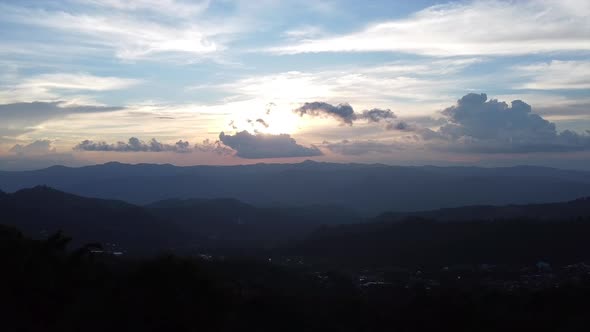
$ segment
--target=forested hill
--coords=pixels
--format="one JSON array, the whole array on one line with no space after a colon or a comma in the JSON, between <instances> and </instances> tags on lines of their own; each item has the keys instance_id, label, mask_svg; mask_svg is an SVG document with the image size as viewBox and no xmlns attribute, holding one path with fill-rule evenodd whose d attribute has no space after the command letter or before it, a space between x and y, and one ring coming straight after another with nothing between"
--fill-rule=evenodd
<instances>
[{"instance_id":1,"label":"forested hill","mask_svg":"<svg viewBox=\"0 0 590 332\"><path fill-rule=\"evenodd\" d=\"M251 249L278 246L288 241L302 238L324 224L354 223L363 220L350 210L325 206L260 208L231 199L193 200L170 200L158 202L145 206L138 206L121 201L82 197L43 186L23 189L11 194L0 195L1 224L16 226L28 235L38 238L44 238L60 230L74 238L77 246L92 242L102 243L108 250L136 253L154 253L168 251L183 253L197 253L202 250L227 249Z\"/></svg>"},{"instance_id":2,"label":"forested hill","mask_svg":"<svg viewBox=\"0 0 590 332\"><path fill-rule=\"evenodd\" d=\"M33 188L20 190L14 193L2 196L0 200L0 209L2 213L2 224L12 225L17 227L27 234L39 238L46 237L60 230L69 235L74 237L75 241L74 245L80 245L91 242L98 242L110 250L116 251L120 250L135 252L156 252L166 249L171 249L177 244L186 245L189 240L179 228L154 216L143 208L122 201L88 198L66 193L44 186L38 186Z\"/></svg>"},{"instance_id":3,"label":"forested hill","mask_svg":"<svg viewBox=\"0 0 590 332\"><path fill-rule=\"evenodd\" d=\"M525 218L537 220L561 220L565 219L590 216L590 197L585 197L565 202L536 204L512 205L497 206L489 205L481 205L452 208L447 208L425 211L403 212L389 212L381 215L374 221L390 221L401 220L411 217L418 217L441 221L450 221L491 220L518 218Z\"/></svg>"}]
</instances>

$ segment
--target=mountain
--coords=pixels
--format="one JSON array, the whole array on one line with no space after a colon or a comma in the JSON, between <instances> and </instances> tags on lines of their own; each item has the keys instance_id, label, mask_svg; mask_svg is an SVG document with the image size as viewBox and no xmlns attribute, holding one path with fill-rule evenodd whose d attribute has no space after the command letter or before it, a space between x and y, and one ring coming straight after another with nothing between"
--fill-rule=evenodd
<instances>
[{"instance_id":1,"label":"mountain","mask_svg":"<svg viewBox=\"0 0 590 332\"><path fill-rule=\"evenodd\" d=\"M191 241L180 229L166 222L155 217L144 209L121 201L87 198L65 193L45 186L39 186L29 189L25 189L3 196L0 200L0 209L2 213L2 224L15 226L31 236L40 237L46 237L60 230L66 235L72 237L77 241L74 245L100 242L107 250L116 251L142 252L154 252L166 249L172 249L178 244L185 246Z\"/></svg>"},{"instance_id":2,"label":"mountain","mask_svg":"<svg viewBox=\"0 0 590 332\"><path fill-rule=\"evenodd\" d=\"M293 207L280 207L260 208L232 199L214 199L210 200L198 199L190 199L184 200L174 199L155 202L146 206L154 215L179 227L188 232L205 236L218 246L222 243L224 247L231 247L235 246L248 247L273 246L289 240L296 239L308 234L321 225L346 224L357 222L363 220L352 210L339 207L314 206L291 208Z\"/></svg>"},{"instance_id":3,"label":"mountain","mask_svg":"<svg viewBox=\"0 0 590 332\"><path fill-rule=\"evenodd\" d=\"M486 205L469 206L454 208L447 208L425 211L401 212L388 212L380 216L375 220L384 221L404 220L409 217L417 217L441 221L463 221L509 219L524 218L539 220L556 220L590 216L590 197L586 197L566 202L537 204L515 205L498 206Z\"/></svg>"},{"instance_id":4,"label":"mountain","mask_svg":"<svg viewBox=\"0 0 590 332\"><path fill-rule=\"evenodd\" d=\"M89 197L123 200L135 204L145 204L166 199L213 199L223 197L233 198L256 206L307 206L316 205L343 206L358 211L366 216L376 215L385 211L413 211L472 205L485 205L522 204L564 201L590 195L590 172L526 166L497 168L459 167L406 167L375 164L342 164L307 161L296 164L265 164L230 166L202 166L180 167L169 165L139 164L133 165L114 163L76 168L57 166L35 171L15 172L0 172L0 187L10 192L37 185L43 184L68 192Z\"/></svg>"},{"instance_id":5,"label":"mountain","mask_svg":"<svg viewBox=\"0 0 590 332\"><path fill-rule=\"evenodd\" d=\"M286 250L286 254L306 257L307 261L325 264L364 266L404 266L408 267L425 266L436 267L465 264L533 264L539 261L563 264L570 264L590 260L590 242L586 240L590 235L590 199L586 198L564 203L542 204L523 206L488 207L470 207L432 211L415 214L385 214L362 224L323 227L306 239Z\"/></svg>"},{"instance_id":6,"label":"mountain","mask_svg":"<svg viewBox=\"0 0 590 332\"><path fill-rule=\"evenodd\" d=\"M301 239L323 224L351 223L358 222L362 219L347 209L316 206L305 208L288 208L282 207L260 208L231 199L197 200L169 200L156 202L147 206L137 206L122 201L88 198L62 192L46 186L38 186L33 188L23 189L11 194L0 195L1 224L12 225L29 235L37 237L46 237L60 230L77 241L76 246L96 242L102 243L108 250L144 253L167 251L192 252L203 250L238 249L254 249L281 245L290 240Z\"/></svg>"}]
</instances>

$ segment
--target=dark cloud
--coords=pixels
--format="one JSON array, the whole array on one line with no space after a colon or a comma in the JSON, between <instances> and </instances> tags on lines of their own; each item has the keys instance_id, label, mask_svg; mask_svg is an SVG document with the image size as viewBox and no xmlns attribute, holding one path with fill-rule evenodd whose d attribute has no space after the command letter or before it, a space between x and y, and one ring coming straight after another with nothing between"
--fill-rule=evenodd
<instances>
[{"instance_id":1,"label":"dark cloud","mask_svg":"<svg viewBox=\"0 0 590 332\"><path fill-rule=\"evenodd\" d=\"M266 109L265 114L268 115L271 113L276 106L276 104L272 102L266 105Z\"/></svg>"},{"instance_id":2,"label":"dark cloud","mask_svg":"<svg viewBox=\"0 0 590 332\"><path fill-rule=\"evenodd\" d=\"M331 117L335 118L345 124L352 125L353 121L356 120L356 115L352 107L348 104L340 104L336 106L323 102L312 102L310 103L306 103L302 106L293 111L297 113L301 116L305 114L312 116L324 116Z\"/></svg>"},{"instance_id":3,"label":"dark cloud","mask_svg":"<svg viewBox=\"0 0 590 332\"><path fill-rule=\"evenodd\" d=\"M403 131L410 131L414 130L414 127L406 122L404 121L399 121L394 123L390 123L386 126L386 130Z\"/></svg>"},{"instance_id":4,"label":"dark cloud","mask_svg":"<svg viewBox=\"0 0 590 332\"><path fill-rule=\"evenodd\" d=\"M391 110L387 109L384 110L375 108L374 109L368 110L364 110L361 115L356 116L359 119L365 119L369 122L379 122L382 120L396 119L396 116Z\"/></svg>"},{"instance_id":5,"label":"dark cloud","mask_svg":"<svg viewBox=\"0 0 590 332\"><path fill-rule=\"evenodd\" d=\"M259 123L266 128L270 127L269 126L269 124L264 120L260 118L255 120L257 121L255 122Z\"/></svg>"},{"instance_id":6,"label":"dark cloud","mask_svg":"<svg viewBox=\"0 0 590 332\"><path fill-rule=\"evenodd\" d=\"M378 123L382 121L389 121L396 118L396 115L390 109L380 109L376 108L369 110L365 110L361 113L355 113L354 109L348 104L340 104L336 106L323 102L314 102L310 103L306 103L302 106L294 110L294 112L302 116L305 114L312 116L332 117L344 124L353 125L353 122L360 121L366 121L370 123Z\"/></svg>"},{"instance_id":7,"label":"dark cloud","mask_svg":"<svg viewBox=\"0 0 590 332\"><path fill-rule=\"evenodd\" d=\"M114 111L124 109L121 107L113 107L97 106L69 104L63 101L57 101L53 102L27 102L7 104L0 105L0 136L11 135L16 135L30 131L35 126L48 120L65 116L77 113L90 113Z\"/></svg>"},{"instance_id":8,"label":"dark cloud","mask_svg":"<svg viewBox=\"0 0 590 332\"><path fill-rule=\"evenodd\" d=\"M40 155L52 153L56 152L55 148L52 148L51 141L47 140L38 140L26 145L16 144L8 151L19 155Z\"/></svg>"},{"instance_id":9,"label":"dark cloud","mask_svg":"<svg viewBox=\"0 0 590 332\"><path fill-rule=\"evenodd\" d=\"M74 147L74 150L83 151L103 151L126 152L170 152L185 153L192 152L192 148L189 143L190 142L180 140L174 144L161 143L154 138L147 143L135 137L131 137L127 142L119 142L112 144L107 143L103 141L97 142L86 140L80 143Z\"/></svg>"},{"instance_id":10,"label":"dark cloud","mask_svg":"<svg viewBox=\"0 0 590 332\"><path fill-rule=\"evenodd\" d=\"M420 129L421 137L426 140L437 140L443 143L437 146L447 149L486 153L510 153L575 151L590 149L590 136L577 133L569 130L558 132L554 123L549 122L533 112L531 106L520 100L515 100L508 104L494 99L488 100L486 94L475 94L471 93L458 100L457 104L442 111L448 122L437 130Z\"/></svg>"},{"instance_id":11,"label":"dark cloud","mask_svg":"<svg viewBox=\"0 0 590 332\"><path fill-rule=\"evenodd\" d=\"M322 152L314 146L307 147L297 144L297 142L287 134L274 135L266 134L259 134L253 135L246 131L242 131L232 135L227 135L223 132L220 133L219 138L222 143L236 151L236 156L248 159L275 158L301 157L316 156L322 155Z\"/></svg>"}]
</instances>

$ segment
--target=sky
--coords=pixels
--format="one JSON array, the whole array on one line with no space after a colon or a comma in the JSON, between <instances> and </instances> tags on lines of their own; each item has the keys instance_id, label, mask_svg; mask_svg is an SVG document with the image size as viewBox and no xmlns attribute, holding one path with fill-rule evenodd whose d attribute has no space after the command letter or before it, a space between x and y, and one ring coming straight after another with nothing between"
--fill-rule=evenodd
<instances>
[{"instance_id":1,"label":"sky","mask_svg":"<svg viewBox=\"0 0 590 332\"><path fill-rule=\"evenodd\" d=\"M506 166L527 164L576 169L590 169L590 0L480 1L217 0L204 1L172 0L26 0L14 1L0 0L0 170L35 169L57 164L76 166L116 161L130 163L213 164L220 165L280 162L320 161L412 165Z\"/></svg>"}]
</instances>

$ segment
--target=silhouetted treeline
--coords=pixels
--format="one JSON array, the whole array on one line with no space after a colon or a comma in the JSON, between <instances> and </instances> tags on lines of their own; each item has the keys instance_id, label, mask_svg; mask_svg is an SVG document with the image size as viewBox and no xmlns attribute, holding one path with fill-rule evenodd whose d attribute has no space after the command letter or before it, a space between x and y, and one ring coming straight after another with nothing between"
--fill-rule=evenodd
<instances>
[{"instance_id":1,"label":"silhouetted treeline","mask_svg":"<svg viewBox=\"0 0 590 332\"><path fill-rule=\"evenodd\" d=\"M317 263L358 266L439 266L462 264L533 264L539 261L544 261L560 264L569 264L590 260L590 217L566 218L562 220L545 221L525 218L477 221L441 222L418 218L410 218L400 222L395 219L389 221L383 217L372 223L326 227L320 229L307 239L286 251L293 255L301 255Z\"/></svg>"},{"instance_id":2,"label":"silhouetted treeline","mask_svg":"<svg viewBox=\"0 0 590 332\"><path fill-rule=\"evenodd\" d=\"M3 331L389 331L558 331L583 331L587 326L590 307L590 289L585 282L539 291L494 291L479 289L457 289L444 287L434 290L422 288L393 288L372 292L358 288L346 274L331 271L318 280L312 271L283 268L262 262L239 260L201 260L167 255L144 260L128 260L93 253L98 245L89 245L73 251L65 250L69 239L58 233L45 240L30 240L12 228L0 227L0 279L1 327Z\"/></svg>"}]
</instances>

